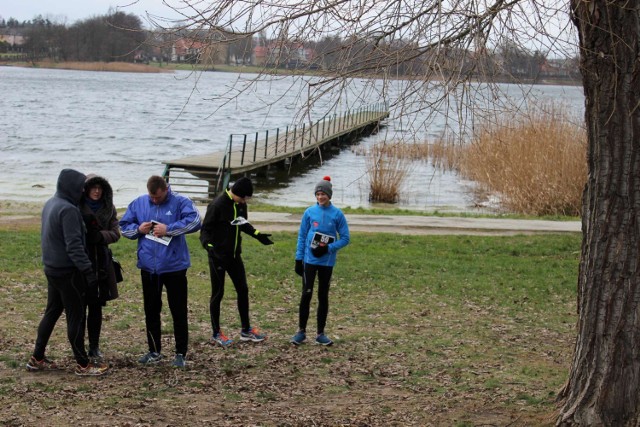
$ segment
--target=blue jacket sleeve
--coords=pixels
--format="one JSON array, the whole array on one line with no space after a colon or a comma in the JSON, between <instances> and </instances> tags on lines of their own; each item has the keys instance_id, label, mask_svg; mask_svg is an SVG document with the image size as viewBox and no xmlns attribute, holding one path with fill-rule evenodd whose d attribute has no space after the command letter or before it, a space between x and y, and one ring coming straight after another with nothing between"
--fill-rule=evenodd
<instances>
[{"instance_id":1,"label":"blue jacket sleeve","mask_svg":"<svg viewBox=\"0 0 640 427\"><path fill-rule=\"evenodd\" d=\"M296 260L304 260L305 258L307 236L309 231L309 216L308 211L305 211L301 220L301 222L298 235L297 246L295 257Z\"/></svg>"},{"instance_id":2,"label":"blue jacket sleeve","mask_svg":"<svg viewBox=\"0 0 640 427\"><path fill-rule=\"evenodd\" d=\"M181 214L179 219L171 224L167 224L167 235L171 236L175 236L192 233L200 230L202 223L199 212L191 200L185 197L180 198L180 210Z\"/></svg>"},{"instance_id":3,"label":"blue jacket sleeve","mask_svg":"<svg viewBox=\"0 0 640 427\"><path fill-rule=\"evenodd\" d=\"M338 240L328 245L329 249L329 253L333 253L344 247L348 245L350 241L350 236L348 224L346 218L341 210L336 219L336 228L339 236Z\"/></svg>"},{"instance_id":4,"label":"blue jacket sleeve","mask_svg":"<svg viewBox=\"0 0 640 427\"><path fill-rule=\"evenodd\" d=\"M129 239L133 240L137 239L140 235L138 231L138 227L140 226L136 208L135 200L129 204L127 209L125 213L119 222L120 231L123 236Z\"/></svg>"}]
</instances>

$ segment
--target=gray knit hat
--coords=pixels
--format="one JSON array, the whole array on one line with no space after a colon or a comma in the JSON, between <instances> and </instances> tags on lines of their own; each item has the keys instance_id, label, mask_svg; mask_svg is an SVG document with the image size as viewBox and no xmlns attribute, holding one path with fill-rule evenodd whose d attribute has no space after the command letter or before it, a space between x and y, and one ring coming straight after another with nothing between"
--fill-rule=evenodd
<instances>
[{"instance_id":1,"label":"gray knit hat","mask_svg":"<svg viewBox=\"0 0 640 427\"><path fill-rule=\"evenodd\" d=\"M314 194L314 195L318 192L320 191L326 194L331 200L332 196L332 185L330 176L325 176L322 181L318 182L315 187Z\"/></svg>"}]
</instances>

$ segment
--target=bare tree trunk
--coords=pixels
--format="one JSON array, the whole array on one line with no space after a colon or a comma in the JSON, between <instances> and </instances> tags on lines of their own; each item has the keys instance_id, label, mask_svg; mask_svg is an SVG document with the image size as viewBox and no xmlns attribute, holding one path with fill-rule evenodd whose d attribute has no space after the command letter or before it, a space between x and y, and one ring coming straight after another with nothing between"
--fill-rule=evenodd
<instances>
[{"instance_id":1,"label":"bare tree trunk","mask_svg":"<svg viewBox=\"0 0 640 427\"><path fill-rule=\"evenodd\" d=\"M638 270L640 235L640 69L638 45L640 34L640 3L635 1L603 0L571 0L574 21L579 31L583 81L586 98L585 118L588 131L588 156L589 174L583 198L583 242L578 284L578 334L569 379L560 395L562 405L557 421L558 425L594 425L617 426L640 424L640 275Z\"/></svg>"}]
</instances>

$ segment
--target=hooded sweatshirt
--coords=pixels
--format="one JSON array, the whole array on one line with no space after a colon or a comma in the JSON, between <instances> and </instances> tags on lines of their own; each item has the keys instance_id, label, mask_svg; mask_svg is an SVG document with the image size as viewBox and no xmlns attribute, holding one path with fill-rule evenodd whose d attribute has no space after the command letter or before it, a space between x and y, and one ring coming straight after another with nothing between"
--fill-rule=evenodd
<instances>
[{"instance_id":1,"label":"hooded sweatshirt","mask_svg":"<svg viewBox=\"0 0 640 427\"><path fill-rule=\"evenodd\" d=\"M42 250L42 257L45 273L52 276L61 276L73 272L76 268L86 274L90 273L92 265L86 252L85 241L85 229L82 217L78 205L83 194L86 175L72 169L63 169L59 175L57 183L57 190L54 196L46 202L42 212L41 244Z\"/></svg>"}]
</instances>

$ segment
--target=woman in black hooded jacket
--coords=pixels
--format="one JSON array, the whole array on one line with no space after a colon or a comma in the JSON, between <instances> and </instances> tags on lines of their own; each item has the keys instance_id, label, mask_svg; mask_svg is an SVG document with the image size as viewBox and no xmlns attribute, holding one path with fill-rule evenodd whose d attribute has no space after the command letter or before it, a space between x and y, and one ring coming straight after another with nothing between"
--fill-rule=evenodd
<instances>
[{"instance_id":1,"label":"woman in black hooded jacket","mask_svg":"<svg viewBox=\"0 0 640 427\"><path fill-rule=\"evenodd\" d=\"M113 204L113 192L111 186L105 178L90 174L85 182L84 195L80 207L87 231L87 251L92 264L93 270L98 280L99 289L98 300L88 301L87 327L89 342L88 357L99 359L103 356L99 348L99 344L102 322L102 307L106 305L107 301L117 298L118 294L116 275L111 252L108 245L119 240L120 234L116 208Z\"/></svg>"}]
</instances>

